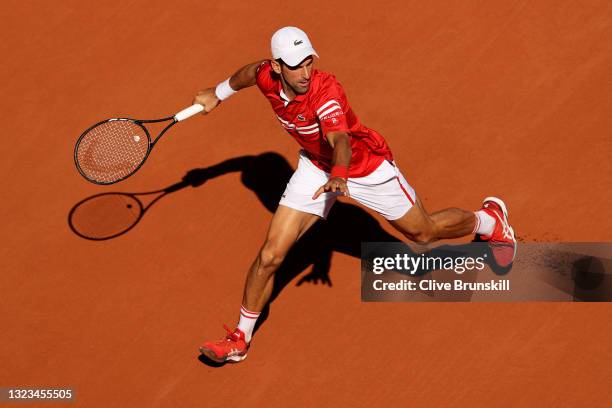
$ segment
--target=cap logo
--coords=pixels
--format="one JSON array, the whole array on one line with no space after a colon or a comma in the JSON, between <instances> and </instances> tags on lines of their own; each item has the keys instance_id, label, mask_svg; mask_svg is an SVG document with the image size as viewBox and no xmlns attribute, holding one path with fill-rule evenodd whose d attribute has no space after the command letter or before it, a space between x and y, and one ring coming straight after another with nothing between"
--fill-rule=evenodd
<instances>
[{"instance_id":1,"label":"cap logo","mask_svg":"<svg viewBox=\"0 0 612 408\"><path fill-rule=\"evenodd\" d=\"M303 41L301 40L296 40L293 42L294 46L297 46L303 43Z\"/></svg>"}]
</instances>

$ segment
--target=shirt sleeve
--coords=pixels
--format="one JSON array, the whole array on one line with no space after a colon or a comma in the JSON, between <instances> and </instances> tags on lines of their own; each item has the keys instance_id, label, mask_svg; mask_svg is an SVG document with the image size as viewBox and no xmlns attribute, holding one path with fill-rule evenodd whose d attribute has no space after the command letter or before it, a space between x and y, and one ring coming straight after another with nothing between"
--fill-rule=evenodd
<instances>
[{"instance_id":1,"label":"shirt sleeve","mask_svg":"<svg viewBox=\"0 0 612 408\"><path fill-rule=\"evenodd\" d=\"M264 94L267 92L273 91L276 84L272 76L273 72L271 66L270 61L263 61L257 69L256 82L258 87Z\"/></svg>"},{"instance_id":2,"label":"shirt sleeve","mask_svg":"<svg viewBox=\"0 0 612 408\"><path fill-rule=\"evenodd\" d=\"M343 89L335 77L331 76L322 82L322 85L318 93L314 106L316 114L320 123L323 134L326 135L330 132L341 131L349 132L349 128L346 117L347 103L345 94Z\"/></svg>"}]
</instances>

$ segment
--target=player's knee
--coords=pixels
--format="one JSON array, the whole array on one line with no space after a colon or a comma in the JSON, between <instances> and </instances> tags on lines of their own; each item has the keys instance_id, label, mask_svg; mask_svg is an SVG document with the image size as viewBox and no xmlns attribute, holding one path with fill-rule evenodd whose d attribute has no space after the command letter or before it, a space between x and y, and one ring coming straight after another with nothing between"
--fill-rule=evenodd
<instances>
[{"instance_id":1,"label":"player's knee","mask_svg":"<svg viewBox=\"0 0 612 408\"><path fill-rule=\"evenodd\" d=\"M265 244L260 253L260 272L258 273L267 274L272 273L280 266L284 259L285 255L283 252L278 250L275 246Z\"/></svg>"},{"instance_id":2,"label":"player's knee","mask_svg":"<svg viewBox=\"0 0 612 408\"><path fill-rule=\"evenodd\" d=\"M430 231L419 231L414 233L408 234L406 234L407 238L408 238L417 243L422 245L426 245L434 241L435 241L435 235Z\"/></svg>"}]
</instances>

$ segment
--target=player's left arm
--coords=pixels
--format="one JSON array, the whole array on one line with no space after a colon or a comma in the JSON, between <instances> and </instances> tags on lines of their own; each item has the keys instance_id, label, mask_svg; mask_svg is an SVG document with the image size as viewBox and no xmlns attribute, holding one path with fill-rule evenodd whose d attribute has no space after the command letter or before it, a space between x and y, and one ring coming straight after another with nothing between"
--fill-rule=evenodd
<instances>
[{"instance_id":1,"label":"player's left arm","mask_svg":"<svg viewBox=\"0 0 612 408\"><path fill-rule=\"evenodd\" d=\"M316 199L324 192L330 191L335 192L340 191L344 196L349 196L349 191L347 185L348 173L352 152L350 142L350 135L345 131L334 131L326 134L326 138L333 149L332 168L329 180L314 193L312 200Z\"/></svg>"}]
</instances>

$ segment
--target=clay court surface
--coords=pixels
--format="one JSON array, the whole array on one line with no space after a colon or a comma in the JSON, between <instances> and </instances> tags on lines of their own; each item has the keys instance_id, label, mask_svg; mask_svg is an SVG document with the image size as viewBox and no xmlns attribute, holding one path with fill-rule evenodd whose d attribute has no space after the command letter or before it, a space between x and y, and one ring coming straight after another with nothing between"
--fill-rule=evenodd
<instances>
[{"instance_id":1,"label":"clay court surface","mask_svg":"<svg viewBox=\"0 0 612 408\"><path fill-rule=\"evenodd\" d=\"M451 205L476 210L485 195L500 195L509 204L511 221L522 241L612 241L609 212L612 195L612 7L608 1L388 2L311 2L260 6L231 2L152 2L4 1L1 6L2 96L3 126L1 171L3 175L0 361L0 386L68 386L76 389L75 407L477 406L610 406L609 386L612 363L609 304L547 303L361 303L358 242L370 239L357 231L395 234L382 219L346 200L335 209L333 231L323 230L334 252L311 250L309 242L284 270L289 280L272 303L269 316L255 336L246 362L214 368L199 360L198 345L223 335L222 323L236 324L245 272L259 248L271 216L270 208L288 167L297 165L297 145L280 127L267 102L255 88L242 91L209 116L194 118L176 126L160 143L143 169L130 179L111 187L94 186L80 177L73 166L72 149L81 131L103 118L118 116L153 118L172 114L189 105L196 90L217 84L242 65L269 56L269 36L280 27L293 24L307 31L321 57L317 68L335 73L345 89L354 110L365 124L385 135L403 172L431 212ZM268 174L253 165L238 166L168 195L153 205L135 229L113 240L97 242L81 239L68 228L68 213L79 200L106 191L141 192L162 189L180 181L189 171L206 168L242 156L273 157ZM332 287L311 278L312 263L327 271Z\"/></svg>"}]
</instances>

